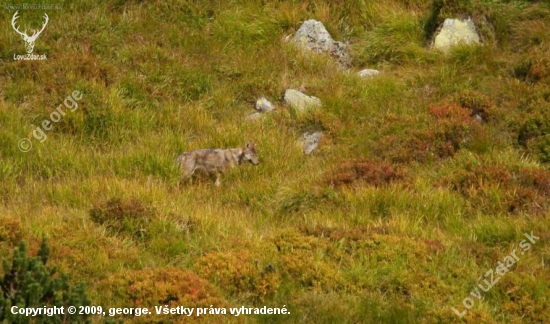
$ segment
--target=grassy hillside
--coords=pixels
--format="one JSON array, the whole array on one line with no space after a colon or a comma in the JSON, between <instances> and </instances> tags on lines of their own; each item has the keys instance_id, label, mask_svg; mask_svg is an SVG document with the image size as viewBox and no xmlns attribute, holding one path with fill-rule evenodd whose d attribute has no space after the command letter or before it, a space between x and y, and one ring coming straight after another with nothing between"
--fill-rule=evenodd
<instances>
[{"instance_id":1,"label":"grassy hillside","mask_svg":"<svg viewBox=\"0 0 550 324\"><path fill-rule=\"evenodd\" d=\"M36 42L34 54L47 54L47 61L13 61L14 54L25 54L24 43L10 25L14 10L0 9L0 257L9 261L21 239L29 242L30 252L37 254L42 237L47 237L52 252L49 263L68 275L72 283L85 282L91 303L105 307L150 307L164 305L194 307L287 307L291 315L200 316L202 323L550 323L550 5L549 1L413 0L353 1L267 1L259 0L201 1L94 1L64 1L62 10L47 10L51 20ZM182 183L174 161L178 154L192 149L243 146L248 140L256 143L261 165L244 165L227 174L218 188L207 175ZM334 39L348 42L354 60L349 72L342 70L329 56L305 54L286 40L306 19L322 20ZM432 37L445 18L473 16L484 46L458 46L446 55L428 48ZM75 112L67 112L40 143L32 133L75 89L83 93ZM299 115L282 102L285 89L300 88L323 101L323 108ZM470 294L516 248L519 259L481 299ZM302 133L320 129L325 133L318 150L306 156L297 142ZM133 323L188 322L186 317L162 315L135 317L121 315L111 319ZM244 120L262 95L277 105L277 109L258 120ZM19 10L21 28L41 25L43 11ZM368 67L382 72L377 78L361 79L354 73ZM527 232L541 238L526 252L520 245ZM461 319L450 308L463 311L466 296L475 303ZM25 154L18 149L19 139L30 138L33 148Z\"/></svg>"}]
</instances>

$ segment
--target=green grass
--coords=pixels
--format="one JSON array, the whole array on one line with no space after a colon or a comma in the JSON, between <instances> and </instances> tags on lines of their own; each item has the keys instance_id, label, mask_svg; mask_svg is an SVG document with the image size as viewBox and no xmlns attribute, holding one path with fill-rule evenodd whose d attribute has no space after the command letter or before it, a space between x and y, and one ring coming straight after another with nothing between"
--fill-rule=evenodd
<instances>
[{"instance_id":1,"label":"green grass","mask_svg":"<svg viewBox=\"0 0 550 324\"><path fill-rule=\"evenodd\" d=\"M24 43L7 23L0 33L0 257L8 259L23 237L28 243L34 253L45 235L51 248L51 261L74 282L85 281L92 304L107 307L154 307L171 294L182 297L171 305L289 307L289 316L201 317L204 322L289 323L547 323L549 284L550 177L547 111L550 106L549 3L544 1L407 1L190 1L66 1L62 10L49 10L50 22L37 41L34 53L47 54L47 62L13 62L13 54L24 54ZM228 173L217 188L210 177L200 176L184 184L173 161L179 153L200 148L237 147L254 140L259 152L260 166L244 165ZM305 54L284 40L307 19L320 19L336 40L348 41L354 60L348 74L326 56ZM513 250L531 230L542 239L460 320L450 308L463 309L462 300L477 286L477 280ZM428 49L435 26L448 16L471 14L484 40L483 46L458 46L445 55ZM68 112L40 144L31 133L74 89L84 93L77 110ZM298 115L283 103L284 90L303 86L324 103L322 108ZM305 131L324 130L320 148L306 157L297 141ZM381 166L384 162L404 175L391 181L365 176L364 165ZM257 120L245 120L260 96L266 96L278 109ZM92 210L106 206L117 200L122 212L94 217ZM42 12L22 10L19 20L39 25ZM367 67L381 70L379 77L365 80L353 74ZM132 323L169 320L157 315L146 318L118 317ZM25 154L16 147L20 138L31 138L33 149ZM11 21L12 11L0 10L1 21ZM477 113L485 119L480 125L468 118ZM147 215L135 214L131 206L142 206ZM386 170L374 175L383 179Z\"/></svg>"}]
</instances>

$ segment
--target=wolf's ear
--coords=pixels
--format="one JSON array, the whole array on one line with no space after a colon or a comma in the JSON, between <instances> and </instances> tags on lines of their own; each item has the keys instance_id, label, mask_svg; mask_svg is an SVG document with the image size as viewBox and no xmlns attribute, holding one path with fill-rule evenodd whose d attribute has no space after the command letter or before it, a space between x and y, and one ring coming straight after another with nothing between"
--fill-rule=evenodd
<instances>
[{"instance_id":1,"label":"wolf's ear","mask_svg":"<svg viewBox=\"0 0 550 324\"><path fill-rule=\"evenodd\" d=\"M247 142L245 146L245 148L249 148L251 146L250 142Z\"/></svg>"}]
</instances>

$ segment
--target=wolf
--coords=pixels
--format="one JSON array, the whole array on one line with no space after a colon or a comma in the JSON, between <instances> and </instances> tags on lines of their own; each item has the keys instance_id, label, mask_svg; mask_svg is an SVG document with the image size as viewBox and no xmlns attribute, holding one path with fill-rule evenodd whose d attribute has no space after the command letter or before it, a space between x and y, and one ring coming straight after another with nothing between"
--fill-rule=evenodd
<instances>
[{"instance_id":1,"label":"wolf","mask_svg":"<svg viewBox=\"0 0 550 324\"><path fill-rule=\"evenodd\" d=\"M176 164L182 169L184 180L190 178L196 170L202 170L208 173L216 173L216 180L215 185L220 186L220 173L225 173L230 169L247 161L254 165L258 165L259 163L256 150L254 143L247 142L244 147L224 149L200 149L187 152L180 154L176 159Z\"/></svg>"}]
</instances>

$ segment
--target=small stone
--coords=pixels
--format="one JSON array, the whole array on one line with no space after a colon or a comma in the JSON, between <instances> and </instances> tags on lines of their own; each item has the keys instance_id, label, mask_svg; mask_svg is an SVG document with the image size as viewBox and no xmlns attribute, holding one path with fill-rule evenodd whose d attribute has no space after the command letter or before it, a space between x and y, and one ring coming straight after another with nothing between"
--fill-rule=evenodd
<instances>
[{"instance_id":1,"label":"small stone","mask_svg":"<svg viewBox=\"0 0 550 324\"><path fill-rule=\"evenodd\" d=\"M274 105L264 97L261 97L261 98L257 100L255 105L255 109L261 112L265 112L270 111L275 109Z\"/></svg>"},{"instance_id":2,"label":"small stone","mask_svg":"<svg viewBox=\"0 0 550 324\"><path fill-rule=\"evenodd\" d=\"M366 78L372 78L380 74L381 73L377 70L371 69L366 69L362 70L357 73L359 77Z\"/></svg>"},{"instance_id":3,"label":"small stone","mask_svg":"<svg viewBox=\"0 0 550 324\"><path fill-rule=\"evenodd\" d=\"M480 124L483 122L483 118L478 114L476 114L472 117L473 121L474 121Z\"/></svg>"},{"instance_id":4,"label":"small stone","mask_svg":"<svg viewBox=\"0 0 550 324\"><path fill-rule=\"evenodd\" d=\"M321 101L319 98L312 96L308 96L304 94L299 91L291 89L287 89L284 96L284 101L292 107L300 111L304 111L310 108L321 107L322 105Z\"/></svg>"},{"instance_id":5,"label":"small stone","mask_svg":"<svg viewBox=\"0 0 550 324\"><path fill-rule=\"evenodd\" d=\"M323 134L321 131L311 133L309 132L303 134L302 139L304 143L304 153L307 155L312 153L318 146Z\"/></svg>"}]
</instances>

